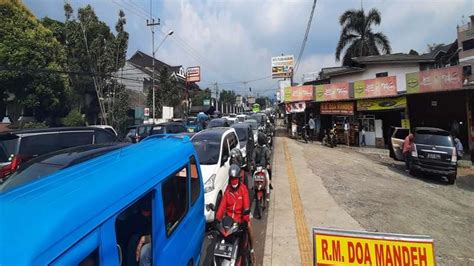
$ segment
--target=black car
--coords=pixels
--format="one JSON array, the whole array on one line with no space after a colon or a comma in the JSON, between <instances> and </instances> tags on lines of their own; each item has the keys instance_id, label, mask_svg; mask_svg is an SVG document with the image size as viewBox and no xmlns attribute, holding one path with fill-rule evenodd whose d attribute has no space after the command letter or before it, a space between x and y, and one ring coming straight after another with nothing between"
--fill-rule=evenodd
<instances>
[{"instance_id":1,"label":"black car","mask_svg":"<svg viewBox=\"0 0 474 266\"><path fill-rule=\"evenodd\" d=\"M72 166L88 160L92 159L123 147L130 144L122 143L111 143L107 144L95 144L75 147L46 154L33 159L21 165L15 172L4 179L0 179L0 193L8 191L25 184L42 178L55 172Z\"/></svg>"},{"instance_id":2,"label":"black car","mask_svg":"<svg viewBox=\"0 0 474 266\"><path fill-rule=\"evenodd\" d=\"M98 144L116 142L118 137L101 128L87 127L64 127L62 128L53 128L22 130L18 130L0 134L0 179L15 171L21 163L37 156L55 151L78 146L93 144Z\"/></svg>"},{"instance_id":3,"label":"black car","mask_svg":"<svg viewBox=\"0 0 474 266\"><path fill-rule=\"evenodd\" d=\"M125 139L133 143L137 143L139 142L143 139L149 136L154 126L154 124L140 124L142 125L137 125L131 126L127 128L127 134L125 135Z\"/></svg>"},{"instance_id":4,"label":"black car","mask_svg":"<svg viewBox=\"0 0 474 266\"><path fill-rule=\"evenodd\" d=\"M438 128L421 127L414 129L414 137L409 167L411 175L417 172L446 176L449 184L454 184L457 174L457 157L454 142L449 132Z\"/></svg>"},{"instance_id":5,"label":"black car","mask_svg":"<svg viewBox=\"0 0 474 266\"><path fill-rule=\"evenodd\" d=\"M186 133L187 129L183 122L166 122L154 125L150 133L150 135L161 134L169 134Z\"/></svg>"},{"instance_id":6,"label":"black car","mask_svg":"<svg viewBox=\"0 0 474 266\"><path fill-rule=\"evenodd\" d=\"M236 132L239 139L240 145L240 149L244 158L244 163L248 167L250 166L249 163L253 154L253 150L255 145L254 142L254 136L252 128L250 124L244 122L242 123L237 123L230 126L235 129Z\"/></svg>"},{"instance_id":7,"label":"black car","mask_svg":"<svg viewBox=\"0 0 474 266\"><path fill-rule=\"evenodd\" d=\"M213 119L208 123L207 128L222 127L228 127L230 126L227 119L223 118L216 118L214 119Z\"/></svg>"}]
</instances>

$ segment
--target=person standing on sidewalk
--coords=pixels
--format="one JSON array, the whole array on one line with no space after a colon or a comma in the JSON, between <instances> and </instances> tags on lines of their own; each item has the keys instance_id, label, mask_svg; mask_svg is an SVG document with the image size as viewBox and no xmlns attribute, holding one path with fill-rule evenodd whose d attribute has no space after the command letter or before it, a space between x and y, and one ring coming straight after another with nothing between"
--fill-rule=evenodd
<instances>
[{"instance_id":1,"label":"person standing on sidewalk","mask_svg":"<svg viewBox=\"0 0 474 266\"><path fill-rule=\"evenodd\" d=\"M310 118L308 123L309 125L309 137L311 142L313 142L314 134L316 126L316 124L314 118L313 119L313 114L310 114Z\"/></svg>"},{"instance_id":2,"label":"person standing on sidewalk","mask_svg":"<svg viewBox=\"0 0 474 266\"><path fill-rule=\"evenodd\" d=\"M405 161L406 170L408 173L409 169L409 163L411 151L411 149L413 142L414 137L412 133L410 133L405 139L403 143L403 153Z\"/></svg>"},{"instance_id":3,"label":"person standing on sidewalk","mask_svg":"<svg viewBox=\"0 0 474 266\"><path fill-rule=\"evenodd\" d=\"M348 119L345 119L344 124L344 133L345 141L347 146L350 146L349 135L350 126L348 121L346 120Z\"/></svg>"},{"instance_id":4,"label":"person standing on sidewalk","mask_svg":"<svg viewBox=\"0 0 474 266\"><path fill-rule=\"evenodd\" d=\"M365 140L366 135L365 137L366 131L365 126L362 127L361 136L361 141L360 146L364 146L365 148L366 144L366 138Z\"/></svg>"}]
</instances>

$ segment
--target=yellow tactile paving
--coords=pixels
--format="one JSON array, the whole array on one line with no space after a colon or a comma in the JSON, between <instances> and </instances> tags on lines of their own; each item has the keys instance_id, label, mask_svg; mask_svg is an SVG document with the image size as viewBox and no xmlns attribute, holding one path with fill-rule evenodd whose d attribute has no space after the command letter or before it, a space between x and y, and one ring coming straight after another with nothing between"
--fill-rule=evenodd
<instances>
[{"instance_id":1,"label":"yellow tactile paving","mask_svg":"<svg viewBox=\"0 0 474 266\"><path fill-rule=\"evenodd\" d=\"M312 252L312 244L308 232L306 221L297 183L296 178L293 167L287 144L287 140L285 138L284 143L284 150L286 162L287 172L290 189L291 198L294 215L295 219L295 223L297 232L300 255L302 265L313 265Z\"/></svg>"}]
</instances>

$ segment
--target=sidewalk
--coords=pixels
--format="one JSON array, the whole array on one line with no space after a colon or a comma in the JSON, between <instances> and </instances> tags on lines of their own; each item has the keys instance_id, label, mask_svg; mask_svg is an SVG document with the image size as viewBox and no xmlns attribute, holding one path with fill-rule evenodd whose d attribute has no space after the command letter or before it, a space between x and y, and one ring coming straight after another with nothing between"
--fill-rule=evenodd
<instances>
[{"instance_id":1,"label":"sidewalk","mask_svg":"<svg viewBox=\"0 0 474 266\"><path fill-rule=\"evenodd\" d=\"M303 153L303 146L296 144L295 140L284 137L276 137L273 166L273 179L274 189L272 193L268 217L263 265L307 265L312 264L312 240L311 231L313 227L333 227L351 229L362 229L358 223L338 205L323 185L321 178L313 173L307 163Z\"/></svg>"}]
</instances>

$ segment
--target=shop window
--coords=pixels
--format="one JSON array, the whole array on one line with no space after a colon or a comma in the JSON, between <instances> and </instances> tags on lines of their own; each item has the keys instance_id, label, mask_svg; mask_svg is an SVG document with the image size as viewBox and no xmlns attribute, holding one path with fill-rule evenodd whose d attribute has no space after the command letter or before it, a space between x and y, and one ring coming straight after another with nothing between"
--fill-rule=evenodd
<instances>
[{"instance_id":1,"label":"shop window","mask_svg":"<svg viewBox=\"0 0 474 266\"><path fill-rule=\"evenodd\" d=\"M383 77L387 77L388 76L388 72L379 72L381 73L376 73L376 78Z\"/></svg>"},{"instance_id":2,"label":"shop window","mask_svg":"<svg viewBox=\"0 0 474 266\"><path fill-rule=\"evenodd\" d=\"M122 262L122 265L137 265L136 258L136 253L137 248L141 250L142 256L147 256L146 252L151 252L152 226L152 201L154 197L154 190L141 197L129 207L120 213L117 217L115 224L118 252L119 252L118 256ZM141 239L145 240L145 243L140 243Z\"/></svg>"},{"instance_id":3,"label":"shop window","mask_svg":"<svg viewBox=\"0 0 474 266\"><path fill-rule=\"evenodd\" d=\"M163 183L162 188L162 198L164 214L165 224L167 236L170 236L174 230L179 224L185 216L187 212L188 208L188 197L189 193L188 188L188 180L187 169L188 168L184 167L174 175L170 177Z\"/></svg>"},{"instance_id":4,"label":"shop window","mask_svg":"<svg viewBox=\"0 0 474 266\"><path fill-rule=\"evenodd\" d=\"M99 254L98 249L96 249L92 252L77 265L81 266L98 266L100 265Z\"/></svg>"},{"instance_id":5,"label":"shop window","mask_svg":"<svg viewBox=\"0 0 474 266\"><path fill-rule=\"evenodd\" d=\"M195 203L199 196L201 191L201 181L199 177L199 174L195 158L193 155L190 160L190 167L191 187L191 202L192 206Z\"/></svg>"}]
</instances>

